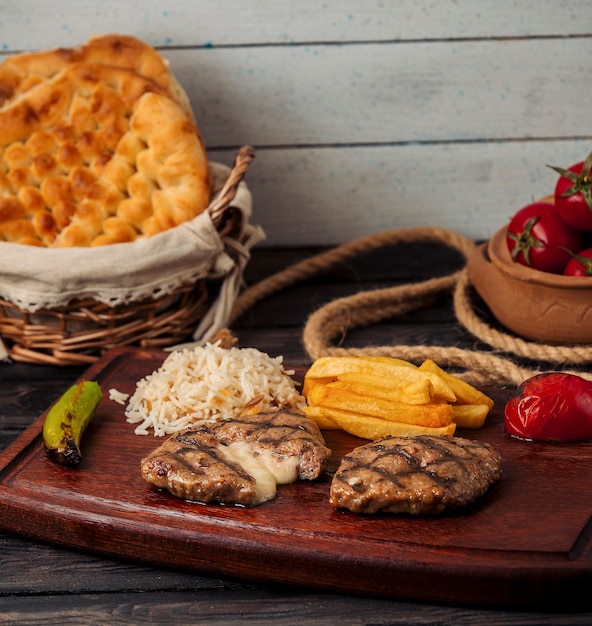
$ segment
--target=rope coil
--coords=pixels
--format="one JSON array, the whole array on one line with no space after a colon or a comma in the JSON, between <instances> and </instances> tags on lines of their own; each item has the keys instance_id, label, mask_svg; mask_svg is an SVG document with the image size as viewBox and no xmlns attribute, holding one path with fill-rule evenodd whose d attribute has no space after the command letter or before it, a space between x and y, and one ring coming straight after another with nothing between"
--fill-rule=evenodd
<instances>
[{"instance_id":1,"label":"rope coil","mask_svg":"<svg viewBox=\"0 0 592 626\"><path fill-rule=\"evenodd\" d=\"M449 275L400 286L366 291L331 301L312 313L306 321L303 332L303 345L312 360L324 356L365 355L383 355L417 362L430 357L441 365L463 369L458 375L474 385L517 385L541 371L520 365L506 354L533 361L543 361L561 366L570 365L581 365L592 362L592 347L537 344L493 328L478 317L471 304L468 273L465 268ZM245 290L236 301L230 319L230 324L258 301L355 256L388 245L423 242L440 243L459 251L466 261L476 246L473 241L452 231L436 227L416 227L391 230L357 239L299 262L275 274ZM363 348L345 348L332 345L333 341L344 336L348 331L421 309L446 293L452 296L455 315L468 332L492 348L492 351L478 351L449 346L404 345L370 346Z\"/></svg>"}]
</instances>

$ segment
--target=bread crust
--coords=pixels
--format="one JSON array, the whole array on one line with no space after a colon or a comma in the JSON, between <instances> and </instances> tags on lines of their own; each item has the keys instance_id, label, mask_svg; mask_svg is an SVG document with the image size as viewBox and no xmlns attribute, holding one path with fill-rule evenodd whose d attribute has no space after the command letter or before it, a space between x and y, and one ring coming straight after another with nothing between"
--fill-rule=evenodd
<instances>
[{"instance_id":1,"label":"bread crust","mask_svg":"<svg viewBox=\"0 0 592 626\"><path fill-rule=\"evenodd\" d=\"M147 78L176 99L179 94L179 86L172 74L167 63L157 50L133 36L117 34L107 34L90 38L88 42L75 48L57 48L49 50L13 55L7 58L0 66L0 107L42 82L54 77L69 66L82 63L107 66L130 70Z\"/></svg>"}]
</instances>

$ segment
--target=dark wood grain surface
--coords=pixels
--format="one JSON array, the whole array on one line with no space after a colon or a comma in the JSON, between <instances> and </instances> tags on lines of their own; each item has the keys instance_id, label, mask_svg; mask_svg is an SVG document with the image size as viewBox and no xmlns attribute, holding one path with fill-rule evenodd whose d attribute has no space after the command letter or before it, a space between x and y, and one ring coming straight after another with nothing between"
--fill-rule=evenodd
<instances>
[{"instance_id":1,"label":"dark wood grain surface","mask_svg":"<svg viewBox=\"0 0 592 626\"><path fill-rule=\"evenodd\" d=\"M538 610L534 607L503 610L495 606L475 608L464 604L444 605L393 600L301 588L295 584L260 584L228 576L207 575L142 565L118 558L101 558L84 552L54 547L13 534L0 534L0 623L149 624L197 623L220 624L236 623L281 624L586 624L592 623L592 605L587 597L577 606L558 603L556 607ZM287 363L304 366L310 362L302 347L301 334L307 315L327 300L363 289L422 279L452 270L460 261L455 254L437 247L417 245L374 253L291 288L253 307L234 327L241 345L256 347L273 355L282 354ZM0 451L6 448L85 370L81 369L4 363L0 365ZM353 332L346 340L347 345L364 345L380 343L419 343L475 347L476 343L456 322L449 303L445 299L432 307L402 319ZM247 282L253 282L311 254L316 250L261 250L256 250L247 271Z\"/></svg>"}]
</instances>

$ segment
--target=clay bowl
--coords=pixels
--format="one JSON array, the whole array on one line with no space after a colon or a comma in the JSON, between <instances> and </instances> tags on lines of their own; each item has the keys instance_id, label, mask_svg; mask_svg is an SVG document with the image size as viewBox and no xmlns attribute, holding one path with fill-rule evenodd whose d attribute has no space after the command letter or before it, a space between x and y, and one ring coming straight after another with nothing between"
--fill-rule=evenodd
<instances>
[{"instance_id":1,"label":"clay bowl","mask_svg":"<svg viewBox=\"0 0 592 626\"><path fill-rule=\"evenodd\" d=\"M570 277L538 271L512 261L505 239L506 227L498 231L490 241L479 246L468 260L467 269L470 281L497 320L511 331L525 338L551 344L592 344L592 277Z\"/></svg>"}]
</instances>

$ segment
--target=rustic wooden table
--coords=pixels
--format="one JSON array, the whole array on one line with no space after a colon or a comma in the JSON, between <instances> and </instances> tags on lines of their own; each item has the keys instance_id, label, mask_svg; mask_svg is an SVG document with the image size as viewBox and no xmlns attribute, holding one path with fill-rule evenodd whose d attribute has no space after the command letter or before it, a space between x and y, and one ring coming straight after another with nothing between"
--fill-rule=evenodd
<instances>
[{"instance_id":1,"label":"rustic wooden table","mask_svg":"<svg viewBox=\"0 0 592 626\"><path fill-rule=\"evenodd\" d=\"M563 605L554 612L507 610L411 603L402 601L347 596L304 589L255 584L251 582L154 568L60 549L6 534L0 534L0 624L73 623L77 624L167 624L188 623L320 624L591 624L592 608L589 602L575 612ZM287 364L306 365L310 360L302 346L302 327L308 314L326 301L364 289L396 284L452 271L461 261L454 253L426 244L372 253L291 288L252 307L234 327L241 346L254 346L273 355L282 354ZM0 363L0 451L13 441L83 372L83 368ZM475 347L476 341L457 323L447 299L430 308L398 320L354 332L347 339L348 345L419 343ZM246 275L248 282L254 282L316 252L309 249L261 250L255 250Z\"/></svg>"}]
</instances>

